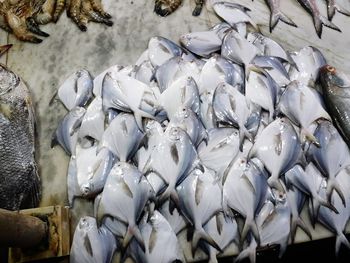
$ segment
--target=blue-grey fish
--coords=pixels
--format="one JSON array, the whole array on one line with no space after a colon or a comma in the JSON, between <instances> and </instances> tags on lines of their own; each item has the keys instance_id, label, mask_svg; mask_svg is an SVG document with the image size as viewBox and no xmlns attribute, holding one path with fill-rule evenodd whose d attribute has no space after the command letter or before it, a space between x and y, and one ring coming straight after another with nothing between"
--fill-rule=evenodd
<instances>
[{"instance_id":1,"label":"blue-grey fish","mask_svg":"<svg viewBox=\"0 0 350 263\"><path fill-rule=\"evenodd\" d=\"M148 53L149 59L152 64L154 67L158 67L171 58L176 56L183 57L187 60L190 60L195 58L194 56L187 51L183 49L179 46L170 40L163 37L158 36L156 37L152 37L149 42L148 47Z\"/></svg>"},{"instance_id":2,"label":"blue-grey fish","mask_svg":"<svg viewBox=\"0 0 350 263\"><path fill-rule=\"evenodd\" d=\"M104 148L98 151L97 143L86 146L78 143L76 147L76 152L75 156L72 156L70 161L67 179L69 205L72 207L74 197L79 197L90 198L95 196L102 191L106 181L106 179L113 165L115 159L112 153L108 149Z\"/></svg>"},{"instance_id":3,"label":"blue-grey fish","mask_svg":"<svg viewBox=\"0 0 350 263\"><path fill-rule=\"evenodd\" d=\"M260 239L258 230L255 219L266 199L268 187L267 182L267 175L261 162L257 159L253 159L249 162L244 158L237 158L224 178L223 187L223 202L225 210L231 209L243 216L245 218L244 225L241 235L241 240L244 240L251 231L257 241Z\"/></svg>"},{"instance_id":4,"label":"blue-grey fish","mask_svg":"<svg viewBox=\"0 0 350 263\"><path fill-rule=\"evenodd\" d=\"M93 81L93 94L97 97L101 97L102 91L103 80L105 76L108 72L120 72L124 67L120 65L115 65L105 70L95 77Z\"/></svg>"},{"instance_id":5,"label":"blue-grey fish","mask_svg":"<svg viewBox=\"0 0 350 263\"><path fill-rule=\"evenodd\" d=\"M221 51L221 55L226 58L240 65L247 67L254 58L259 52L258 48L243 37L237 32L232 29L224 38L222 47Z\"/></svg>"},{"instance_id":6,"label":"blue-grey fish","mask_svg":"<svg viewBox=\"0 0 350 263\"><path fill-rule=\"evenodd\" d=\"M234 126L239 129L240 139L240 149L243 150L243 144L245 137L252 141L252 137L245 126L248 119L250 115L250 110L246 100L245 96L241 93L234 87L226 83L222 82L217 87L214 94L213 99L213 109L218 122L220 122Z\"/></svg>"},{"instance_id":7,"label":"blue-grey fish","mask_svg":"<svg viewBox=\"0 0 350 263\"><path fill-rule=\"evenodd\" d=\"M207 132L199 118L198 115L193 112L190 108L184 107L180 107L174 115L170 120L168 127L179 127L186 132L189 136L194 146L197 147L202 141L206 141L207 139Z\"/></svg>"},{"instance_id":8,"label":"blue-grey fish","mask_svg":"<svg viewBox=\"0 0 350 263\"><path fill-rule=\"evenodd\" d=\"M27 208L35 207L39 204L41 189L37 166L35 159L35 117L33 105L30 92L22 79L2 65L0 65L0 161L0 208L11 210L17 210Z\"/></svg>"},{"instance_id":9,"label":"blue-grey fish","mask_svg":"<svg viewBox=\"0 0 350 263\"><path fill-rule=\"evenodd\" d=\"M275 201L276 205L272 204L271 201L267 201L262 208L256 219L259 228L260 240L260 246L266 246L274 244L279 245L279 257L282 257L287 247L290 235L291 227L290 219L291 217L290 212L290 208L286 198L286 194L282 192L276 196Z\"/></svg>"},{"instance_id":10,"label":"blue-grey fish","mask_svg":"<svg viewBox=\"0 0 350 263\"><path fill-rule=\"evenodd\" d=\"M236 222L234 218L226 216L222 211L215 216L210 219L207 224L204 225L204 229L213 239L219 246L223 250L227 248L232 242L238 243L238 227ZM203 241L203 246L207 253L209 257L209 263L218 263L217 256L220 252L213 247L204 242Z\"/></svg>"},{"instance_id":11,"label":"blue-grey fish","mask_svg":"<svg viewBox=\"0 0 350 263\"><path fill-rule=\"evenodd\" d=\"M226 21L226 22L232 26L238 23L242 23L242 22L251 24L253 27L257 28L257 26L255 23L247 13L250 9L243 6L239 4L233 3L226 1L215 1L212 3L214 11L217 15Z\"/></svg>"},{"instance_id":12,"label":"blue-grey fish","mask_svg":"<svg viewBox=\"0 0 350 263\"><path fill-rule=\"evenodd\" d=\"M302 140L304 136L308 140L317 145L319 144L313 135L309 130L309 128L312 124L321 119L327 120L331 121L331 118L324 108L320 98L316 92L301 82L297 81L292 81L286 88L280 98L279 103L277 106L278 110L290 119L293 123L301 128L300 135Z\"/></svg>"},{"instance_id":13,"label":"blue-grey fish","mask_svg":"<svg viewBox=\"0 0 350 263\"><path fill-rule=\"evenodd\" d=\"M260 68L264 69L275 81L279 86L286 86L290 81L288 73L281 61L280 59L272 56L257 56L253 59L252 64L253 64Z\"/></svg>"},{"instance_id":14,"label":"blue-grey fish","mask_svg":"<svg viewBox=\"0 0 350 263\"><path fill-rule=\"evenodd\" d=\"M85 106L88 101L92 98L93 82L92 76L88 71L83 69L84 70L79 70L71 75L60 87L58 90L58 95L61 101L68 110L71 110L76 107L81 107Z\"/></svg>"},{"instance_id":15,"label":"blue-grey fish","mask_svg":"<svg viewBox=\"0 0 350 263\"><path fill-rule=\"evenodd\" d=\"M52 138L51 147L53 147L58 144L63 148L68 155L75 155L75 148L77 143L78 137L78 132L83 118L86 112L85 108L77 107L68 112L63 119L59 124Z\"/></svg>"},{"instance_id":16,"label":"blue-grey fish","mask_svg":"<svg viewBox=\"0 0 350 263\"><path fill-rule=\"evenodd\" d=\"M140 224L140 228L142 237L145 243L145 251L136 242L132 242L130 246L129 253L133 259L137 262L146 263L152 263L157 262L161 263L178 262L184 262L183 253L178 239L175 233L172 229L169 223L158 211L154 211L148 222Z\"/></svg>"},{"instance_id":17,"label":"blue-grey fish","mask_svg":"<svg viewBox=\"0 0 350 263\"><path fill-rule=\"evenodd\" d=\"M180 37L180 41L182 45L193 53L203 57L207 57L214 52L220 50L222 43L222 39L218 36L217 32L213 30L209 30L209 31L198 32L194 32L183 35Z\"/></svg>"},{"instance_id":18,"label":"blue-grey fish","mask_svg":"<svg viewBox=\"0 0 350 263\"><path fill-rule=\"evenodd\" d=\"M198 246L198 242L202 239L221 252L221 249L219 246L208 233L204 230L203 226L215 215L222 210L222 193L221 188L213 173L206 169L204 172L197 169L190 173L184 181L176 188L179 196L179 202L181 211L192 225L194 229L191 245L193 258L195 256L195 252ZM205 193L211 193L210 195Z\"/></svg>"},{"instance_id":19,"label":"blue-grey fish","mask_svg":"<svg viewBox=\"0 0 350 263\"><path fill-rule=\"evenodd\" d=\"M75 230L72 244L70 254L70 262L77 263L85 262L88 263L108 263L112 262L113 255L117 248L116 240L111 232L107 229L103 227L98 228L95 218L87 216L80 218L78 225Z\"/></svg>"},{"instance_id":20,"label":"blue-grey fish","mask_svg":"<svg viewBox=\"0 0 350 263\"><path fill-rule=\"evenodd\" d=\"M331 210L325 207L320 207L318 218L319 222L332 232L335 236L336 234L335 249L336 255L338 255L342 244L350 250L350 244L348 240L344 234L346 226L349 220L350 213L348 208L350 204L349 201L348 187L350 186L349 176L349 172L344 168L339 174L336 179L336 180L341 188L341 191L346 194L345 201L346 209L344 209L344 202L340 196L335 194L332 195L331 200L332 203L339 212L338 214ZM320 196L326 197L326 188L320 186Z\"/></svg>"},{"instance_id":21,"label":"blue-grey fish","mask_svg":"<svg viewBox=\"0 0 350 263\"><path fill-rule=\"evenodd\" d=\"M239 139L239 132L234 128L219 128L215 129L210 129L208 132L208 140L207 145L203 144L198 147L198 155L200 159L204 166L210 168L216 172L218 177L221 178L231 162L238 155L240 142Z\"/></svg>"},{"instance_id":22,"label":"blue-grey fish","mask_svg":"<svg viewBox=\"0 0 350 263\"><path fill-rule=\"evenodd\" d=\"M89 137L99 141L101 141L105 128L105 115L102 108L102 101L101 97L95 97L94 99L89 105L86 110L86 112L81 122L81 127L80 125L78 136L79 134L79 138Z\"/></svg>"},{"instance_id":23,"label":"blue-grey fish","mask_svg":"<svg viewBox=\"0 0 350 263\"><path fill-rule=\"evenodd\" d=\"M202 69L198 83L199 91L200 95L207 93L213 94L215 89L221 82L225 82L233 86L237 86L239 90L243 92L245 86L244 69L240 66L226 59L219 55L213 54L207 61L204 65Z\"/></svg>"},{"instance_id":24,"label":"blue-grey fish","mask_svg":"<svg viewBox=\"0 0 350 263\"><path fill-rule=\"evenodd\" d=\"M269 112L269 121L271 122L274 117L275 109L280 91L280 87L271 77L266 71L252 68L254 70L250 72L247 78L246 91L246 99L251 102L260 106L264 109Z\"/></svg>"},{"instance_id":25,"label":"blue-grey fish","mask_svg":"<svg viewBox=\"0 0 350 263\"><path fill-rule=\"evenodd\" d=\"M128 163L122 162L118 162L112 168L108 176L97 208L97 220L101 223L104 218L109 216L114 218L127 225L127 231L123 239L122 245L125 249L134 236L143 249L145 248L145 244L137 224L143 210L147 202L153 195L151 187L146 179L140 171L134 166Z\"/></svg>"},{"instance_id":26,"label":"blue-grey fish","mask_svg":"<svg viewBox=\"0 0 350 263\"><path fill-rule=\"evenodd\" d=\"M159 198L159 202L164 202L169 196L177 205L179 201L178 195L175 189L177 185L183 181L191 170L200 165L195 148L192 143L190 138L185 131L178 127L168 127L163 135L159 140L158 144L152 154L149 161L144 169L146 174L153 173L163 180L166 185L164 191Z\"/></svg>"},{"instance_id":27,"label":"blue-grey fish","mask_svg":"<svg viewBox=\"0 0 350 263\"><path fill-rule=\"evenodd\" d=\"M319 75L319 69L327 63L322 53L315 47L308 46L303 48L299 51L290 53L291 57L295 63L295 66L290 68L289 75L291 80L297 80L313 88L317 79Z\"/></svg>"},{"instance_id":28,"label":"blue-grey fish","mask_svg":"<svg viewBox=\"0 0 350 263\"><path fill-rule=\"evenodd\" d=\"M114 118L103 134L101 142L100 147L105 147L111 151L120 161L124 162L130 160L136 152L140 146L141 142L144 137L143 132L139 128L133 115L126 113L121 113L115 118Z\"/></svg>"},{"instance_id":29,"label":"blue-grey fish","mask_svg":"<svg viewBox=\"0 0 350 263\"><path fill-rule=\"evenodd\" d=\"M280 175L284 173L294 166L298 162L300 161L302 153L301 144L298 136L294 128L286 118L278 118L271 123L258 135L254 144L249 153L249 158L257 157L261 160L267 170L269 171L271 175L268 180L269 186L281 190L279 179Z\"/></svg>"},{"instance_id":30,"label":"blue-grey fish","mask_svg":"<svg viewBox=\"0 0 350 263\"><path fill-rule=\"evenodd\" d=\"M249 32L247 36L247 40L259 49L259 55L262 55L271 57L275 57L280 59L283 61L287 61L291 64L295 64L294 63L288 54L281 45L272 39L257 32Z\"/></svg>"},{"instance_id":31,"label":"blue-grey fish","mask_svg":"<svg viewBox=\"0 0 350 263\"><path fill-rule=\"evenodd\" d=\"M319 208L321 205L326 207L336 212L337 214L337 211L332 204L323 199L318 193L317 185L315 182L314 174L317 168L312 164L314 163L309 163L305 169L305 170L299 165L294 166L294 167L285 173L285 178L287 185L292 185L310 197L314 208L314 211L316 218L318 213Z\"/></svg>"},{"instance_id":32,"label":"blue-grey fish","mask_svg":"<svg viewBox=\"0 0 350 263\"><path fill-rule=\"evenodd\" d=\"M160 103L162 107L165 111L167 115L168 119L172 119L178 110L183 107L191 108L194 113L198 114L200 110L200 103L198 89L197 85L193 78L184 76L180 78L175 81L165 90L164 90L160 96Z\"/></svg>"},{"instance_id":33,"label":"blue-grey fish","mask_svg":"<svg viewBox=\"0 0 350 263\"><path fill-rule=\"evenodd\" d=\"M142 118L148 118L153 119L158 110L157 100L154 93L151 88L142 82L123 74L119 72L115 73L109 71L105 76L103 81L102 92L102 102L104 111L105 111L111 108L127 112L132 112L138 125L140 129L143 129L142 124ZM130 88L131 85L134 88Z\"/></svg>"},{"instance_id":34,"label":"blue-grey fish","mask_svg":"<svg viewBox=\"0 0 350 263\"><path fill-rule=\"evenodd\" d=\"M339 185L335 179L340 170L350 165L350 152L348 147L342 138L337 130L332 124L331 122L325 121L319 124L314 134L315 137L321 146L311 145L308 150L308 157L317 167L324 176L327 177L327 198L330 199L333 191L334 190L339 194L345 206L345 199L344 195L341 190Z\"/></svg>"}]
</instances>

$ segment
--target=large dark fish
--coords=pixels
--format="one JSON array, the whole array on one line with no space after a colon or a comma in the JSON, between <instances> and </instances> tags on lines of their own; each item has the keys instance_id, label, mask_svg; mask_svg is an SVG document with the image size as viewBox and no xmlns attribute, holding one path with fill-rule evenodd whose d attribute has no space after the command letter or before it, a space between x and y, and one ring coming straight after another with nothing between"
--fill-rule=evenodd
<instances>
[{"instance_id":1,"label":"large dark fish","mask_svg":"<svg viewBox=\"0 0 350 263\"><path fill-rule=\"evenodd\" d=\"M328 65L324 65L320 70L320 75L319 77L322 88L324 99L329 112L331 116L334 121L336 126L342 135L346 143L350 148L350 81L348 77L342 72L337 71L334 67Z\"/></svg>"},{"instance_id":2,"label":"large dark fish","mask_svg":"<svg viewBox=\"0 0 350 263\"><path fill-rule=\"evenodd\" d=\"M37 166L35 160L34 138L35 136L34 125L35 121L31 97L28 89L24 83L19 77L2 65L0 65L0 207L5 209L16 210L23 208L28 208L37 206L40 199L40 180L37 171Z\"/></svg>"}]
</instances>

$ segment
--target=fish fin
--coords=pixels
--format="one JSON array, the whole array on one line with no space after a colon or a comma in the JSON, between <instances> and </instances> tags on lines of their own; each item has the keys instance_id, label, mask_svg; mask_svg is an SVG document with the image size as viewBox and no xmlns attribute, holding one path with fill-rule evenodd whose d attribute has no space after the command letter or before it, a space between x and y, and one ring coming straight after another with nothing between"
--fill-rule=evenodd
<instances>
[{"instance_id":1,"label":"fish fin","mask_svg":"<svg viewBox=\"0 0 350 263\"><path fill-rule=\"evenodd\" d=\"M274 146L275 151L278 156L281 154L282 150L283 143L282 142L282 138L281 140L282 134L280 133L276 135L275 134L274 140L275 148Z\"/></svg>"},{"instance_id":2,"label":"fish fin","mask_svg":"<svg viewBox=\"0 0 350 263\"><path fill-rule=\"evenodd\" d=\"M227 167L225 169L222 175L222 184L223 186L231 169L236 159L236 156L234 156Z\"/></svg>"},{"instance_id":3,"label":"fish fin","mask_svg":"<svg viewBox=\"0 0 350 263\"><path fill-rule=\"evenodd\" d=\"M145 118L154 119L154 116L145 112L142 111L138 109L134 110L133 109L134 116L137 124L139 128L143 133L144 130L143 125L142 118Z\"/></svg>"},{"instance_id":4,"label":"fish fin","mask_svg":"<svg viewBox=\"0 0 350 263\"><path fill-rule=\"evenodd\" d=\"M36 165L35 164L31 164L27 169L29 170L27 172L31 174L31 176L34 176L34 180L32 181L32 185L30 186L26 195L21 203L20 207L21 209L26 208L34 208L38 206L40 201L41 193L41 191L40 178L38 174Z\"/></svg>"},{"instance_id":5,"label":"fish fin","mask_svg":"<svg viewBox=\"0 0 350 263\"><path fill-rule=\"evenodd\" d=\"M157 238L157 233L156 229L152 226L152 230L149 238L149 242L148 249L150 254L151 254L155 246Z\"/></svg>"},{"instance_id":6,"label":"fish fin","mask_svg":"<svg viewBox=\"0 0 350 263\"><path fill-rule=\"evenodd\" d=\"M219 215L218 213L216 216L216 224L217 230L219 234L220 235L221 235L223 228L223 223L220 216Z\"/></svg>"},{"instance_id":7,"label":"fish fin","mask_svg":"<svg viewBox=\"0 0 350 263\"><path fill-rule=\"evenodd\" d=\"M336 7L333 3L333 6L332 4L328 4L327 7L327 12L328 20L331 21L332 21L333 18L336 12Z\"/></svg>"},{"instance_id":8,"label":"fish fin","mask_svg":"<svg viewBox=\"0 0 350 263\"><path fill-rule=\"evenodd\" d=\"M334 180L328 180L326 192L327 198L329 203L331 203L331 199L333 191L334 190L335 190L341 199L344 206L345 208L346 204L345 199L343 192L341 190L340 186L338 182Z\"/></svg>"},{"instance_id":9,"label":"fish fin","mask_svg":"<svg viewBox=\"0 0 350 263\"><path fill-rule=\"evenodd\" d=\"M247 235L251 232L257 242L260 243L260 237L257 225L254 219L246 219L244 224L241 236L241 239L242 241L246 239Z\"/></svg>"},{"instance_id":10,"label":"fish fin","mask_svg":"<svg viewBox=\"0 0 350 263\"><path fill-rule=\"evenodd\" d=\"M310 240L312 240L312 236L310 231L305 224L305 222L300 217L294 218L292 216L291 223L291 229L290 234L291 238L291 242L294 243L297 227L298 227L303 230L305 234L309 237Z\"/></svg>"},{"instance_id":11,"label":"fish fin","mask_svg":"<svg viewBox=\"0 0 350 263\"><path fill-rule=\"evenodd\" d=\"M270 32L271 34L274 28L275 28L279 21L281 21L291 26L296 27L298 26L288 17L283 13L281 12L274 12L276 13L271 13L270 20Z\"/></svg>"},{"instance_id":12,"label":"fish fin","mask_svg":"<svg viewBox=\"0 0 350 263\"><path fill-rule=\"evenodd\" d=\"M350 16L350 10L346 10L346 9L340 6L336 6L336 10L340 13L347 16Z\"/></svg>"},{"instance_id":13,"label":"fish fin","mask_svg":"<svg viewBox=\"0 0 350 263\"><path fill-rule=\"evenodd\" d=\"M334 213L339 214L339 212L334 206L332 203L328 202L319 196L315 196L317 197L314 197L313 201L314 205L314 207L319 208L322 204L322 206L326 207L334 212ZM318 215L318 211L315 212L317 212L316 214Z\"/></svg>"},{"instance_id":14,"label":"fish fin","mask_svg":"<svg viewBox=\"0 0 350 263\"><path fill-rule=\"evenodd\" d=\"M129 225L125 236L123 240L122 246L124 250L127 247L133 237L134 237L140 246L144 253L145 251L145 244L140 231L137 225Z\"/></svg>"},{"instance_id":15,"label":"fish fin","mask_svg":"<svg viewBox=\"0 0 350 263\"><path fill-rule=\"evenodd\" d=\"M84 239L84 243L83 243L86 250L91 257L93 257L93 252L91 242L89 238L88 234L85 234Z\"/></svg>"},{"instance_id":16,"label":"fish fin","mask_svg":"<svg viewBox=\"0 0 350 263\"><path fill-rule=\"evenodd\" d=\"M280 191L284 191L278 176L277 177L272 175L268 178L267 182L270 187Z\"/></svg>"},{"instance_id":17,"label":"fish fin","mask_svg":"<svg viewBox=\"0 0 350 263\"><path fill-rule=\"evenodd\" d=\"M78 181L77 182L77 177L76 173L73 173L70 171L67 176L68 194L68 203L70 208L74 207L73 206L74 199L76 190L80 191L79 190ZM75 162L75 158L72 157L70 161L71 162ZM75 163L74 165L76 165Z\"/></svg>"},{"instance_id":18,"label":"fish fin","mask_svg":"<svg viewBox=\"0 0 350 263\"><path fill-rule=\"evenodd\" d=\"M173 143L170 148L170 149L171 156L173 160L177 165L179 162L179 153L177 147L178 146L174 143Z\"/></svg>"},{"instance_id":19,"label":"fish fin","mask_svg":"<svg viewBox=\"0 0 350 263\"><path fill-rule=\"evenodd\" d=\"M158 203L159 205L163 203L170 197L173 202L174 202L176 207L179 208L179 205L180 203L178 194L176 190L168 185L164 192L160 195L158 199Z\"/></svg>"},{"instance_id":20,"label":"fish fin","mask_svg":"<svg viewBox=\"0 0 350 263\"><path fill-rule=\"evenodd\" d=\"M318 37L321 38L322 34L323 25L337 31L341 32L341 30L333 23L327 20L327 18L322 15L318 15L320 16L315 16L313 17L314 21L314 24Z\"/></svg>"},{"instance_id":21,"label":"fish fin","mask_svg":"<svg viewBox=\"0 0 350 263\"><path fill-rule=\"evenodd\" d=\"M336 241L335 248L336 254L338 257L340 249L342 244L346 246L349 250L350 248L350 244L346 237L343 233L341 233L336 236Z\"/></svg>"},{"instance_id":22,"label":"fish fin","mask_svg":"<svg viewBox=\"0 0 350 263\"><path fill-rule=\"evenodd\" d=\"M122 181L121 184L122 182L122 187L124 191L125 194L131 198L133 198L133 194L129 187L125 181L124 179L120 180Z\"/></svg>"},{"instance_id":23,"label":"fish fin","mask_svg":"<svg viewBox=\"0 0 350 263\"><path fill-rule=\"evenodd\" d=\"M240 126L239 133L239 142L240 140L239 149L242 153L243 151L243 147L245 138L249 138L247 139L252 142L253 141L253 137L252 136L249 132L244 125L241 128Z\"/></svg>"},{"instance_id":24,"label":"fish fin","mask_svg":"<svg viewBox=\"0 0 350 263\"><path fill-rule=\"evenodd\" d=\"M256 244L255 240L252 240L247 248L246 248L239 253L239 255L235 258L235 262L239 262L245 260L243 259L249 258L250 263L255 263L256 261L256 254L257 242Z\"/></svg>"},{"instance_id":25,"label":"fish fin","mask_svg":"<svg viewBox=\"0 0 350 263\"><path fill-rule=\"evenodd\" d=\"M219 251L222 252L222 250L218 244L212 239L209 234L207 234L203 228L199 228L201 229L195 229L194 232L191 245L192 256L195 257L195 253L199 242L201 239L205 241L213 247Z\"/></svg>"},{"instance_id":26,"label":"fish fin","mask_svg":"<svg viewBox=\"0 0 350 263\"><path fill-rule=\"evenodd\" d=\"M245 180L249 187L252 191L254 195L256 195L256 191L253 185L245 173L243 173L241 177L241 178Z\"/></svg>"},{"instance_id":27,"label":"fish fin","mask_svg":"<svg viewBox=\"0 0 350 263\"><path fill-rule=\"evenodd\" d=\"M53 148L57 145L59 145L59 142L57 137L56 130L53 135L52 135L50 147Z\"/></svg>"},{"instance_id":28,"label":"fish fin","mask_svg":"<svg viewBox=\"0 0 350 263\"><path fill-rule=\"evenodd\" d=\"M315 145L316 147L320 148L321 146L316 137L306 129L304 128L303 127L300 131L300 138L305 137L305 139L309 141Z\"/></svg>"},{"instance_id":29,"label":"fish fin","mask_svg":"<svg viewBox=\"0 0 350 263\"><path fill-rule=\"evenodd\" d=\"M195 201L197 206L198 206L202 198L203 194L204 187L203 186L203 181L198 177L197 176L197 180L195 192Z\"/></svg>"}]
</instances>

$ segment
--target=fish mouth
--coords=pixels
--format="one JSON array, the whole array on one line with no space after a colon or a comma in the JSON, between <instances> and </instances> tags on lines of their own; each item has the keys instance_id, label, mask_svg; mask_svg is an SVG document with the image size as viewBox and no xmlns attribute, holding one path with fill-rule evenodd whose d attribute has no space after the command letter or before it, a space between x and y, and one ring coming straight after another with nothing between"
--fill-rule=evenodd
<instances>
[{"instance_id":1,"label":"fish mouth","mask_svg":"<svg viewBox=\"0 0 350 263\"><path fill-rule=\"evenodd\" d=\"M330 65L327 64L325 65L320 68L320 72L323 74L330 73L334 75L335 73L336 75L336 68Z\"/></svg>"}]
</instances>

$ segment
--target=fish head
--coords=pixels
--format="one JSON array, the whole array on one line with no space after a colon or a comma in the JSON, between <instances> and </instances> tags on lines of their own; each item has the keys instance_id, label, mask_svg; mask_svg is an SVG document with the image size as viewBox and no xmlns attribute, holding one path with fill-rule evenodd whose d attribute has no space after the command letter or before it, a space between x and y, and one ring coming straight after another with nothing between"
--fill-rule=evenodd
<instances>
[{"instance_id":1,"label":"fish head","mask_svg":"<svg viewBox=\"0 0 350 263\"><path fill-rule=\"evenodd\" d=\"M87 233L94 229L98 230L97 229L97 226L96 219L92 217L88 216L85 216L80 219L80 220L77 227L77 230L83 233Z\"/></svg>"},{"instance_id":2,"label":"fish head","mask_svg":"<svg viewBox=\"0 0 350 263\"><path fill-rule=\"evenodd\" d=\"M11 71L5 66L1 64L0 65L0 95L3 95L9 92L14 88L17 87L20 81L19 77Z\"/></svg>"},{"instance_id":3,"label":"fish head","mask_svg":"<svg viewBox=\"0 0 350 263\"><path fill-rule=\"evenodd\" d=\"M175 126L171 126L169 130L168 131L168 136L169 140L175 142L175 141L179 141L182 137L184 132L181 128Z\"/></svg>"},{"instance_id":4,"label":"fish head","mask_svg":"<svg viewBox=\"0 0 350 263\"><path fill-rule=\"evenodd\" d=\"M84 197L87 197L91 195L94 191L94 185L90 182L84 184L80 187L80 191Z\"/></svg>"},{"instance_id":5,"label":"fish head","mask_svg":"<svg viewBox=\"0 0 350 263\"><path fill-rule=\"evenodd\" d=\"M325 87L334 87L343 88L350 87L350 80L348 76L342 72L337 70L335 67L329 65L325 65L320 68L320 78L321 84Z\"/></svg>"}]
</instances>

